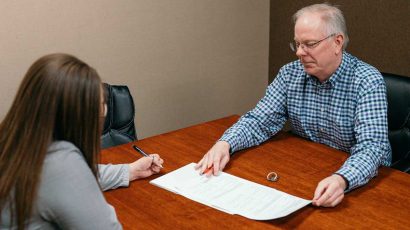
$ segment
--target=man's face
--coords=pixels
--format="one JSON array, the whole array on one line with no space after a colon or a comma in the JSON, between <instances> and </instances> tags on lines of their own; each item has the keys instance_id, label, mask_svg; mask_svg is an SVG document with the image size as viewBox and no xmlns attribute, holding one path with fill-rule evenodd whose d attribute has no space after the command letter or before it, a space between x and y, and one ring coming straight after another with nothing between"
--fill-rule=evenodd
<instances>
[{"instance_id":1,"label":"man's face","mask_svg":"<svg viewBox=\"0 0 410 230\"><path fill-rule=\"evenodd\" d=\"M335 35L327 34L326 31L325 26L319 15L311 13L305 13L304 15L300 16L295 25L294 39L296 43L301 44L296 50L296 54L305 68L303 69L309 74L317 77L321 81L327 80L336 70L340 64L342 48L343 37L337 34ZM313 47L309 45L314 44Z\"/></svg>"}]
</instances>

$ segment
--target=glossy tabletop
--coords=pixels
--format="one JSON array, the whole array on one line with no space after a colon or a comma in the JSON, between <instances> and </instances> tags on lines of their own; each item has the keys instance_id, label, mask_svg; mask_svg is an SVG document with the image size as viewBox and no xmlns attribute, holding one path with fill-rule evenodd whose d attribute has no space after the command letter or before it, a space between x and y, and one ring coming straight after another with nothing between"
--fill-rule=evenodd
<instances>
[{"instance_id":1,"label":"glossy tabletop","mask_svg":"<svg viewBox=\"0 0 410 230\"><path fill-rule=\"evenodd\" d=\"M201 204L150 184L150 180L179 168L191 162L197 162L203 155L220 137L226 129L236 122L239 116L231 116L133 142L148 153L159 153L164 160L164 168L160 174L144 179L132 182L128 188L121 188L103 193L108 202L115 207L118 218L125 229L287 229L410 229L410 175L387 167L380 167L378 176L370 181L367 185L347 193L341 204L334 208L315 207L310 205L286 217L268 221L259 221L251 220L241 216L228 214ZM348 156L347 153L303 139L288 133L282 132L260 146L240 151L232 156L230 161L224 171L239 177L261 184L307 199L312 199L317 183L322 179L330 175L340 167ZM101 158L103 163L129 163L141 157L138 153L132 150L131 143L103 150ZM279 174L280 178L277 182L270 182L266 180L266 174L273 170Z\"/></svg>"}]
</instances>

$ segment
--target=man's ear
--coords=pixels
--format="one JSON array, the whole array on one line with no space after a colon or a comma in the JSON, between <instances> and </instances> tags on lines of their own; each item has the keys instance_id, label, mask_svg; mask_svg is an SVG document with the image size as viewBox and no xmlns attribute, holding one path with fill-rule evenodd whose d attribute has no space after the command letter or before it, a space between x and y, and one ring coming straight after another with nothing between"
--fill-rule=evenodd
<instances>
[{"instance_id":1,"label":"man's ear","mask_svg":"<svg viewBox=\"0 0 410 230\"><path fill-rule=\"evenodd\" d=\"M336 55L343 51L344 37L344 35L342 34L337 34L335 40L335 44L336 48L335 53Z\"/></svg>"}]
</instances>

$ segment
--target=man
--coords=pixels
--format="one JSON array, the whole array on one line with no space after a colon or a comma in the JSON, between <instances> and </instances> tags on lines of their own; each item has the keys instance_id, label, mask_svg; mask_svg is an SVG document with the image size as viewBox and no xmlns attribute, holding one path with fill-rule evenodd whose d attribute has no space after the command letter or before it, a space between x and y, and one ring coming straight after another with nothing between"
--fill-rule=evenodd
<instances>
[{"instance_id":1,"label":"man","mask_svg":"<svg viewBox=\"0 0 410 230\"><path fill-rule=\"evenodd\" d=\"M293 48L299 60L290 63L282 67L274 81L268 86L266 94L259 102L255 108L241 117L239 121L226 131L219 141L210 149L198 163L196 167L202 173L217 175L219 171L223 170L230 158L230 153L259 144L276 134L283 126L285 121L289 119L293 132L303 137L350 153L350 157L345 162L334 174L320 181L314 193L313 204L317 206L333 207L340 203L344 197L344 193L365 184L373 177L377 175L377 170L380 165L389 166L391 161L391 150L388 137L386 89L384 81L380 73L376 69L344 51L348 41L347 31L344 18L341 11L337 8L328 4L316 4L301 9L293 17L295 23ZM205 169L213 167L208 173Z\"/></svg>"}]
</instances>

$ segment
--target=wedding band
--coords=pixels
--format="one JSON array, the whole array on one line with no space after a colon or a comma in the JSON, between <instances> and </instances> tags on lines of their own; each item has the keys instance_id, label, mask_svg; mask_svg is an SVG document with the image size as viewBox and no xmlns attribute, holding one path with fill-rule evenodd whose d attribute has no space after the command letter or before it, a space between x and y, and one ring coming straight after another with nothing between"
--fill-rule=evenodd
<instances>
[{"instance_id":1,"label":"wedding band","mask_svg":"<svg viewBox=\"0 0 410 230\"><path fill-rule=\"evenodd\" d=\"M270 181L274 182L278 180L279 178L278 174L275 172L270 172L269 174L268 172L267 179L269 181Z\"/></svg>"}]
</instances>

